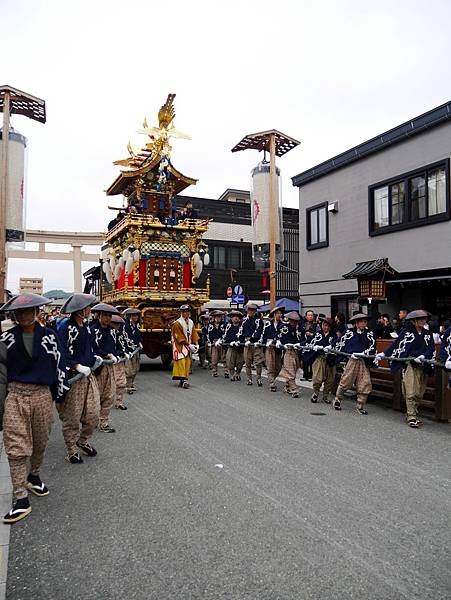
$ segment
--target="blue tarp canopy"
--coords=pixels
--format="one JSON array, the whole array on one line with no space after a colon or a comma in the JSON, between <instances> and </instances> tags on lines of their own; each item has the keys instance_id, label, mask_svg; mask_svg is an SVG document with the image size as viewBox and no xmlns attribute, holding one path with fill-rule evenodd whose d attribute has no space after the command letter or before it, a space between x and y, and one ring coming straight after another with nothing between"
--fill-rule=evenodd
<instances>
[{"instance_id":1,"label":"blue tarp canopy","mask_svg":"<svg viewBox=\"0 0 451 600\"><path fill-rule=\"evenodd\" d=\"M296 301L292 300L288 298L283 298L276 300L276 306L279 307L284 308L286 312L293 311L300 311L300 303ZM270 302L262 305L258 308L258 312L268 312L270 309Z\"/></svg>"}]
</instances>

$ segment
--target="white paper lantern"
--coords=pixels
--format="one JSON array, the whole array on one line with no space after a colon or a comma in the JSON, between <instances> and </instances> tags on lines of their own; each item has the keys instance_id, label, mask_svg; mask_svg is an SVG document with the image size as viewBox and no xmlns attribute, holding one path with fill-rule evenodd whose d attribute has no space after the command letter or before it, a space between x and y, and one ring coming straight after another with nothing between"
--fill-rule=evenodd
<instances>
[{"instance_id":1,"label":"white paper lantern","mask_svg":"<svg viewBox=\"0 0 451 600\"><path fill-rule=\"evenodd\" d=\"M204 257L204 258L203 262L204 266L208 266L210 262L210 258L208 253L206 253Z\"/></svg>"},{"instance_id":2,"label":"white paper lantern","mask_svg":"<svg viewBox=\"0 0 451 600\"><path fill-rule=\"evenodd\" d=\"M136 263L137 262L140 260L140 253L138 249L136 249L133 253L133 259Z\"/></svg>"},{"instance_id":3,"label":"white paper lantern","mask_svg":"<svg viewBox=\"0 0 451 600\"><path fill-rule=\"evenodd\" d=\"M126 274L132 273L134 261L132 256L130 256L127 260L125 264L125 270Z\"/></svg>"},{"instance_id":4,"label":"white paper lantern","mask_svg":"<svg viewBox=\"0 0 451 600\"><path fill-rule=\"evenodd\" d=\"M126 262L130 256L130 251L128 249L124 249L123 254L122 252L122 257Z\"/></svg>"},{"instance_id":5,"label":"white paper lantern","mask_svg":"<svg viewBox=\"0 0 451 600\"><path fill-rule=\"evenodd\" d=\"M112 272L110 266L108 262L107 262L103 264L104 270L104 271L107 281L111 284L113 279L112 274Z\"/></svg>"},{"instance_id":6,"label":"white paper lantern","mask_svg":"<svg viewBox=\"0 0 451 600\"><path fill-rule=\"evenodd\" d=\"M203 267L202 263L199 258L199 262L196 262L194 268L194 275L196 279L198 279L202 273Z\"/></svg>"}]
</instances>

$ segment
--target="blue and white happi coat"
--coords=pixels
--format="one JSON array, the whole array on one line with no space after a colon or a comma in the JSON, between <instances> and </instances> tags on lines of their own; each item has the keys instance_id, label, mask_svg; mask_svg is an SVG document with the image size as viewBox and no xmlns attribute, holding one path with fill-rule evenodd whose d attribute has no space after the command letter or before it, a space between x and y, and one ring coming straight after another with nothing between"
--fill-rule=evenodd
<instances>
[{"instance_id":1,"label":"blue and white happi coat","mask_svg":"<svg viewBox=\"0 0 451 600\"><path fill-rule=\"evenodd\" d=\"M329 332L326 336L322 330L316 332L314 336L309 340L308 345L313 347L314 346L319 346L323 347L330 346L334 346L338 339L336 334L333 332ZM316 358L320 355L324 355L324 351L314 351L313 349L303 353L303 358L304 362L308 364L313 363ZM335 364L335 356L331 355L327 355L327 363L331 365Z\"/></svg>"},{"instance_id":2,"label":"blue and white happi coat","mask_svg":"<svg viewBox=\"0 0 451 600\"><path fill-rule=\"evenodd\" d=\"M235 325L231 321L226 325L222 339L222 343L225 345L229 345L232 342L239 342L238 338L241 324Z\"/></svg>"},{"instance_id":3,"label":"blue and white happi coat","mask_svg":"<svg viewBox=\"0 0 451 600\"><path fill-rule=\"evenodd\" d=\"M130 319L126 319L123 328L123 334L127 344L130 346L133 345L136 349L142 342L142 332L141 332L138 324L133 323Z\"/></svg>"},{"instance_id":4,"label":"blue and white happi coat","mask_svg":"<svg viewBox=\"0 0 451 600\"><path fill-rule=\"evenodd\" d=\"M66 364L69 369L73 369L78 364L90 367L94 366L95 360L91 335L89 328L86 324L79 326L74 319L70 318L65 321L58 330L57 334L61 344L65 359Z\"/></svg>"},{"instance_id":5,"label":"blue and white happi coat","mask_svg":"<svg viewBox=\"0 0 451 600\"><path fill-rule=\"evenodd\" d=\"M441 345L439 353L439 361L443 363L447 361L451 361L451 325L444 333L441 338Z\"/></svg>"},{"instance_id":6,"label":"blue and white happi coat","mask_svg":"<svg viewBox=\"0 0 451 600\"><path fill-rule=\"evenodd\" d=\"M208 343L213 344L218 340L223 338L225 331L226 326L222 321L218 324L214 323L209 323L207 331L207 339Z\"/></svg>"},{"instance_id":7,"label":"blue and white happi coat","mask_svg":"<svg viewBox=\"0 0 451 600\"><path fill-rule=\"evenodd\" d=\"M68 381L68 373L62 348L56 332L51 329L44 327L36 323L34 329L32 356L29 355L24 345L21 326L17 325L10 330L1 334L0 339L5 345L7 349L7 368L8 382L15 382L49 386L53 399L57 402L62 402L69 388Z\"/></svg>"},{"instance_id":8,"label":"blue and white happi coat","mask_svg":"<svg viewBox=\"0 0 451 600\"><path fill-rule=\"evenodd\" d=\"M385 352L386 357L401 358L416 357L424 355L426 359L432 359L435 355L435 345L432 332L424 328L419 333L415 327L408 327L402 329L398 337L389 347ZM406 363L402 363L395 361L390 361L390 369L393 374L406 367ZM424 372L431 372L433 368L429 365L423 365Z\"/></svg>"},{"instance_id":9,"label":"blue and white happi coat","mask_svg":"<svg viewBox=\"0 0 451 600\"><path fill-rule=\"evenodd\" d=\"M251 341L252 343L258 342L261 337L263 330L263 319L259 316L251 317L247 315L243 318L241 325L239 336L239 340L243 343L247 341Z\"/></svg>"},{"instance_id":10,"label":"blue and white happi coat","mask_svg":"<svg viewBox=\"0 0 451 600\"><path fill-rule=\"evenodd\" d=\"M451 325L444 333L441 338L441 345L438 360L444 364L448 361L451 361ZM449 385L451 385L451 372L448 370L449 376Z\"/></svg>"},{"instance_id":11,"label":"blue and white happi coat","mask_svg":"<svg viewBox=\"0 0 451 600\"><path fill-rule=\"evenodd\" d=\"M348 330L339 338L338 338L333 347L334 350L350 354L356 353L370 355L374 353L376 346L376 341L373 332L367 328L360 330L354 327L353 329ZM339 356L335 355L335 363L338 363L344 359ZM372 359L364 359L367 365L374 360Z\"/></svg>"},{"instance_id":12,"label":"blue and white happi coat","mask_svg":"<svg viewBox=\"0 0 451 600\"><path fill-rule=\"evenodd\" d=\"M112 333L113 329L110 326L102 327L97 319L94 319L90 325L90 329L93 345L94 353L104 359L108 357L109 354L116 355L116 337L113 337Z\"/></svg>"}]
</instances>

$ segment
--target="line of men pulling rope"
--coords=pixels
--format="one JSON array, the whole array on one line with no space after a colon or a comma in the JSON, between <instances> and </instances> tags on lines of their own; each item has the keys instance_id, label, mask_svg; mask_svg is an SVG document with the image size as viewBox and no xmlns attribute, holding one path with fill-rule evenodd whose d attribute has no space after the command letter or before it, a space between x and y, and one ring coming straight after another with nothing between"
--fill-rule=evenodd
<instances>
[{"instance_id":1,"label":"line of men pulling rope","mask_svg":"<svg viewBox=\"0 0 451 600\"><path fill-rule=\"evenodd\" d=\"M24 294L11 298L0 310L12 314L16 325L0 335L0 365L7 374L7 391L2 422L4 444L9 463L14 495L14 505L3 518L4 523L15 523L31 513L28 491L38 496L48 496L49 490L39 475L51 429L55 401L67 450L66 460L71 464L83 463L82 454L92 457L98 453L89 441L96 427L103 433L115 433L110 423L110 413L113 405L124 410L123 395L135 391L134 379L139 368L139 352L143 345L138 323L140 310L128 308L122 314L113 306L97 302L96 297L86 294L73 294L60 311L70 317L61 323L58 332L40 325L37 319L39 308L51 302L48 298L33 294ZM407 407L408 426L420 427L416 409L425 391L427 375L436 365L451 371L451 326L443 335L440 354L436 361L433 337L425 326L430 313L420 310L411 312L406 318L406 327L386 352L374 354L375 342L372 332L368 330L368 316L359 313L352 318L354 326L338 339L332 331L330 318L322 318L321 327L308 342L297 312L286 313L276 307L265 321L257 313L257 306L249 304L244 318L240 311L231 311L231 323L223 323L223 313L216 312L206 331L206 342L211 349L212 375L218 377L218 362L225 362L224 376L238 382L245 364L248 385L253 385L252 366L257 370L257 386L262 386L262 366L266 364L270 391L276 391L276 380L280 373L286 379L285 391L298 398L299 392L295 380L301 357L313 363L313 402L317 402L321 388L324 384L323 401L333 403L334 410L340 410L344 392L355 384L357 392L357 412L367 414L365 404L372 387L368 364L387 358L393 371L403 369L403 386ZM192 354L199 351L197 331L190 317L190 306L182 305L180 318L172 326L173 360L173 377L182 388L187 388ZM334 399L330 400L336 365L344 358L348 359ZM95 318L89 322L91 308Z\"/></svg>"},{"instance_id":2,"label":"line of men pulling rope","mask_svg":"<svg viewBox=\"0 0 451 600\"><path fill-rule=\"evenodd\" d=\"M246 315L236 309L229 312L230 322L224 323L225 312L213 311L203 329L204 342L210 350L210 362L213 377L218 377L218 363L224 363L224 378L240 382L243 365L246 373L248 386L254 385L252 368L255 367L257 387L262 387L262 367L266 365L269 388L272 393L277 391L276 381L279 376L285 380L284 391L298 399L300 391L295 382L301 359L306 364L312 364L313 384L312 402L316 404L323 386L322 400L340 412L344 393L354 386L357 392L356 411L362 415L367 415L366 402L372 389L370 366L378 366L381 360L389 361L392 374L402 370L403 389L407 410L407 424L414 429L423 425L418 418L418 407L425 393L428 375L437 367L451 372L451 327L443 334L439 357L435 357L435 345L433 337L427 327L427 322L431 315L427 311L417 310L410 312L405 319L405 325L398 337L385 352L377 353L375 337L368 327L369 316L362 313L355 314L349 321L354 325L339 338L333 330L333 319L321 316L318 330L309 336L302 327L300 315L295 310L284 315L283 309L277 307L270 312L267 320L258 315L258 306L250 302L246 307ZM190 318L190 306L182 305L180 318L173 327L174 360L173 379L180 381L180 387L187 387L192 354L199 350L197 333ZM331 397L337 364L346 361L335 395Z\"/></svg>"},{"instance_id":3,"label":"line of men pulling rope","mask_svg":"<svg viewBox=\"0 0 451 600\"><path fill-rule=\"evenodd\" d=\"M39 308L51 302L48 298L34 294L23 294L14 297L1 307L1 311L11 313L17 325L0 335L0 340L6 348L7 394L4 404L3 425L3 438L10 469L14 496L13 506L3 518L4 523L13 523L26 517L31 512L28 491L37 496L48 496L49 490L39 476L52 425L54 401L58 412L67 451L66 460L71 464L84 463L80 452L89 457L97 456L97 450L89 443L95 428L104 433L115 433L110 423L110 413L114 404L118 409L126 410L123 400L124 393L136 391L134 380L139 369L139 352L142 346L138 323L140 310L127 308L122 314L113 306L97 302L96 297L88 294L73 294L60 311L70 316L60 324L58 331L41 326L37 320ZM90 320L91 306L94 319Z\"/></svg>"}]
</instances>

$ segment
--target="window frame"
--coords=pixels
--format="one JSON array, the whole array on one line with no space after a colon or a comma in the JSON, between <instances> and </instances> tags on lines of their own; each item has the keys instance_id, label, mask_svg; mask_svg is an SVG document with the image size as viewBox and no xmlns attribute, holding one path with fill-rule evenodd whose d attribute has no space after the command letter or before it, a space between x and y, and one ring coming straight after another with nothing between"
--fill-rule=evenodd
<instances>
[{"instance_id":1,"label":"window frame","mask_svg":"<svg viewBox=\"0 0 451 600\"><path fill-rule=\"evenodd\" d=\"M306 250L312 250L329 246L329 224L328 201L306 208ZM325 209L326 224L326 240L321 242L313 243L311 241L311 213L317 211L319 216L319 210L323 208ZM320 232L319 223L319 217L317 217L318 231L318 237Z\"/></svg>"},{"instance_id":2,"label":"window frame","mask_svg":"<svg viewBox=\"0 0 451 600\"><path fill-rule=\"evenodd\" d=\"M221 244L219 243L214 245L210 244L209 249L211 260L209 268L213 270L224 270L231 269L242 270L246 264L245 249L241 244L229 244L231 243ZM224 264L217 265L215 259L216 255L220 250L224 251ZM232 251L238 252L239 264L232 264ZM249 255L251 255L251 251L249 251Z\"/></svg>"},{"instance_id":3,"label":"window frame","mask_svg":"<svg viewBox=\"0 0 451 600\"><path fill-rule=\"evenodd\" d=\"M450 187L450 159L447 158L440 161L435 162L386 180L375 183L368 187L368 230L371 237L402 230L410 229L450 220L451 216ZM446 208L444 212L429 216L429 194L428 177L430 172L443 167L445 171L445 204ZM417 176L424 176L426 184L426 195L425 197L427 216L416 220L411 220L412 211L410 197L411 185L410 180ZM375 213L374 195L375 189L388 186L389 225L382 227L376 229L374 221ZM403 223L391 224L392 216L392 199L391 186L398 183L404 183L404 206Z\"/></svg>"}]
</instances>

